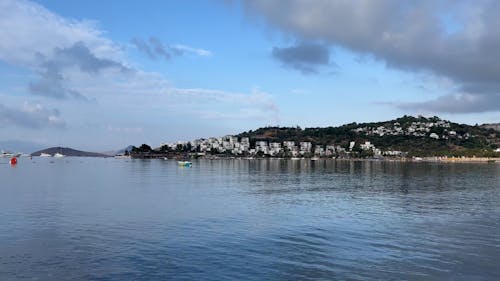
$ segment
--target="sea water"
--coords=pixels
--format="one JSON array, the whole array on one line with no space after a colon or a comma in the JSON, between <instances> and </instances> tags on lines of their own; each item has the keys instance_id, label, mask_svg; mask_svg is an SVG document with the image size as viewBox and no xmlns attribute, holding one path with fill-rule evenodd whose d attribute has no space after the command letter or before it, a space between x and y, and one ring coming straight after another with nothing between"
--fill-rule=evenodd
<instances>
[{"instance_id":1,"label":"sea water","mask_svg":"<svg viewBox=\"0 0 500 281\"><path fill-rule=\"evenodd\" d=\"M154 160L95 158L36 158L21 158L15 167L2 162L0 168L0 280L330 280L334 279L361 280L436 280L500 280L500 164L456 164L318 160L196 160L191 167L179 167L175 160Z\"/></svg>"}]
</instances>

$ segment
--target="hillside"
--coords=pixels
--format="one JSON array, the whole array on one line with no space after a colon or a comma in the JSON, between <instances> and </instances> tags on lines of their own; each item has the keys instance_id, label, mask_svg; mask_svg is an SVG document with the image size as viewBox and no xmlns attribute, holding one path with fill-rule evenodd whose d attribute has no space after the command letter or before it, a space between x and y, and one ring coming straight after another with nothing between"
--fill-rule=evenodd
<instances>
[{"instance_id":1,"label":"hillside","mask_svg":"<svg viewBox=\"0 0 500 281\"><path fill-rule=\"evenodd\" d=\"M58 147L53 147L49 148L32 153L31 156L40 156L41 153L46 153L52 155L56 153L58 153L62 154L66 156L81 157L107 157L109 156L100 153L90 152L81 151L70 148Z\"/></svg>"},{"instance_id":2,"label":"hillside","mask_svg":"<svg viewBox=\"0 0 500 281\"><path fill-rule=\"evenodd\" d=\"M500 123L493 123L489 124L485 124L481 125L482 128L489 129L493 129L500 132Z\"/></svg>"},{"instance_id":3,"label":"hillside","mask_svg":"<svg viewBox=\"0 0 500 281\"><path fill-rule=\"evenodd\" d=\"M422 117L403 116L394 120L368 123L352 123L336 127L315 128L283 127L268 127L241 133L237 137L249 137L252 144L258 141L281 142L289 140L310 142L314 145L340 145L347 148L349 142L354 141L358 144L368 141L380 149L387 150L404 151L411 155L425 156L444 155L461 155L465 156L494 154L493 150L500 146L500 133L492 128L455 123L435 117L428 118Z\"/></svg>"}]
</instances>

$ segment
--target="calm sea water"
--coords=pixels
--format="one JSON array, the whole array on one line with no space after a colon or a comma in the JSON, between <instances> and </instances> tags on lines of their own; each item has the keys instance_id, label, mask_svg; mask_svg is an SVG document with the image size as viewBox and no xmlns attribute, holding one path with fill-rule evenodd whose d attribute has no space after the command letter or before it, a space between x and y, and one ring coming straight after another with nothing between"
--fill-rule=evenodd
<instances>
[{"instance_id":1,"label":"calm sea water","mask_svg":"<svg viewBox=\"0 0 500 281\"><path fill-rule=\"evenodd\" d=\"M445 164L382 162L251 160L196 160L191 168L178 167L175 161L155 160L128 160L93 158L34 159L21 158L17 167L9 167L5 158L0 167L0 280L300 280L328 280L335 279L358 280L436 280L500 280L500 164Z\"/></svg>"}]
</instances>

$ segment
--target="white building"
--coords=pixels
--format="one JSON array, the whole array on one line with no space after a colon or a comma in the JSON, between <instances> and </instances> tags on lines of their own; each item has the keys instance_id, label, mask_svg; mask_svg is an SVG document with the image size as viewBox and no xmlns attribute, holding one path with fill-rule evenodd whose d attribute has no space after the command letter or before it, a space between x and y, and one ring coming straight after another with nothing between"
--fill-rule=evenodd
<instances>
[{"instance_id":1,"label":"white building","mask_svg":"<svg viewBox=\"0 0 500 281\"><path fill-rule=\"evenodd\" d=\"M325 150L322 146L318 145L315 148L314 153L315 155L324 156L325 156Z\"/></svg>"},{"instance_id":2,"label":"white building","mask_svg":"<svg viewBox=\"0 0 500 281\"><path fill-rule=\"evenodd\" d=\"M255 147L256 152L262 151L264 154L268 154L269 150L267 141L257 141Z\"/></svg>"},{"instance_id":3,"label":"white building","mask_svg":"<svg viewBox=\"0 0 500 281\"><path fill-rule=\"evenodd\" d=\"M386 151L382 153L385 155L390 156L402 156L404 153L401 151Z\"/></svg>"},{"instance_id":4,"label":"white building","mask_svg":"<svg viewBox=\"0 0 500 281\"><path fill-rule=\"evenodd\" d=\"M290 149L291 151L295 146L295 142L293 141L284 141L283 144L283 146Z\"/></svg>"},{"instance_id":5,"label":"white building","mask_svg":"<svg viewBox=\"0 0 500 281\"><path fill-rule=\"evenodd\" d=\"M353 151L351 150L353 149L355 145L355 141L351 141L349 145L349 151Z\"/></svg>"},{"instance_id":6,"label":"white building","mask_svg":"<svg viewBox=\"0 0 500 281\"><path fill-rule=\"evenodd\" d=\"M310 142L300 142L300 153L302 154L306 153L310 153L312 149L312 143Z\"/></svg>"},{"instance_id":7,"label":"white building","mask_svg":"<svg viewBox=\"0 0 500 281\"><path fill-rule=\"evenodd\" d=\"M366 141L365 142L365 143L360 145L361 149L366 150L374 149L376 147L372 144L370 143L372 142Z\"/></svg>"},{"instance_id":8,"label":"white building","mask_svg":"<svg viewBox=\"0 0 500 281\"><path fill-rule=\"evenodd\" d=\"M272 157L273 156L278 154L283 151L282 150L281 143L275 142L273 142L269 144L269 153Z\"/></svg>"}]
</instances>

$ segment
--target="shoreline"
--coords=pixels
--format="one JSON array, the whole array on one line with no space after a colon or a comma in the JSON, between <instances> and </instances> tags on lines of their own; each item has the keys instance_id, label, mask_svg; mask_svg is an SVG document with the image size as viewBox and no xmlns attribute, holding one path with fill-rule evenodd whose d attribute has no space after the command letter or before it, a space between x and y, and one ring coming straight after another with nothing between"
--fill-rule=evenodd
<instances>
[{"instance_id":1,"label":"shoreline","mask_svg":"<svg viewBox=\"0 0 500 281\"><path fill-rule=\"evenodd\" d=\"M217 156L219 155L197 157L192 155L168 155L169 157L162 155L156 155L132 155L131 159L157 159L180 160L184 160L189 159L193 160L197 159L212 160L231 160L235 159L242 160L286 160L297 161L308 160L312 162L319 161L328 160L351 161L364 161L371 162L369 161L394 162L413 162L417 163L421 162L430 163L496 163L500 164L500 157L452 157L442 156L420 157L396 157L374 158L331 158L325 157L315 158L311 157L291 158L265 157L253 157L231 156Z\"/></svg>"},{"instance_id":2,"label":"shoreline","mask_svg":"<svg viewBox=\"0 0 500 281\"><path fill-rule=\"evenodd\" d=\"M483 157L426 157L421 160L422 161L429 162L433 162L454 163L500 163L500 158L496 157L495 158Z\"/></svg>"}]
</instances>

